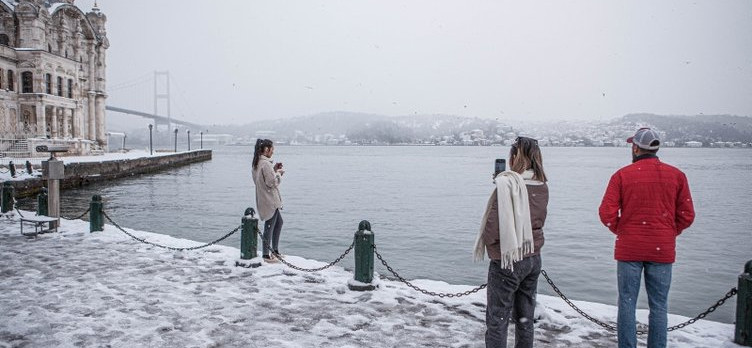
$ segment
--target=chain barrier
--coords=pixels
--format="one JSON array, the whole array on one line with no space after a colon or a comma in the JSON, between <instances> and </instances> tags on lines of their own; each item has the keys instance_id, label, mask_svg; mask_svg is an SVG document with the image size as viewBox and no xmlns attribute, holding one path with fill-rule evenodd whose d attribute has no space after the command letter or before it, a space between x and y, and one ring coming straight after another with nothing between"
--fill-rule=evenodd
<instances>
[{"instance_id":1,"label":"chain barrier","mask_svg":"<svg viewBox=\"0 0 752 348\"><path fill-rule=\"evenodd\" d=\"M91 209L89 206L86 211L77 217L73 218L69 218L65 217L63 218L70 220L77 220L81 219L87 215L90 211Z\"/></svg>"},{"instance_id":2,"label":"chain barrier","mask_svg":"<svg viewBox=\"0 0 752 348\"><path fill-rule=\"evenodd\" d=\"M14 208L21 218L25 218L24 216L16 205L14 203Z\"/></svg>"},{"instance_id":3,"label":"chain barrier","mask_svg":"<svg viewBox=\"0 0 752 348\"><path fill-rule=\"evenodd\" d=\"M610 331L615 331L618 329L613 325L609 324L599 320L589 315L583 311L568 299L554 283L545 270L541 270L541 272L550 286L551 286L554 292L558 295L573 309L582 316L594 323ZM737 294L737 288L733 288L727 292L724 297L719 300L705 311L697 315L697 316L677 325L669 327L667 331L672 331L683 328L696 322L697 320L702 319L709 314L725 303L725 301ZM647 334L647 330L638 330L636 334L641 335Z\"/></svg>"},{"instance_id":4,"label":"chain barrier","mask_svg":"<svg viewBox=\"0 0 752 348\"><path fill-rule=\"evenodd\" d=\"M444 293L428 291L413 284L398 273L391 267L378 251L376 245L373 245L373 251L377 258L388 271L401 282L413 289L426 295L442 298L446 297L451 298L466 296L486 288L488 284L483 284L473 289L457 293ZM107 213L103 211L104 217L119 230L139 242L157 247L175 251L195 250L207 247L220 242L240 230L242 226L237 227L225 235L216 240L199 246L180 248L160 245L135 236L124 229L112 220ZM617 331L616 326L602 321L586 313L573 303L554 283L545 270L540 271L555 293L573 309L583 317L609 331ZM679 324L669 327L668 331L678 330L694 323L699 320L704 318L721 306L729 299L737 294L737 288L732 288L720 299L706 310L693 318ZM286 266L299 271L308 272L318 272L329 268L337 264L349 254L354 247L354 242L337 258L324 266L316 268L303 268L287 262L281 254L274 253L277 259ZM263 244L267 249L272 249L259 230L258 232ZM82 218L91 211L89 207L82 215L69 220L77 220ZM646 330L637 330L638 335L648 334ZM15 209L22 218L24 217L20 210L14 206Z\"/></svg>"},{"instance_id":5,"label":"chain barrier","mask_svg":"<svg viewBox=\"0 0 752 348\"><path fill-rule=\"evenodd\" d=\"M387 269L391 273L401 282L409 287L426 295L434 296L442 298L446 297L450 298L466 296L477 292L487 287L487 284L483 284L473 289L464 292L456 293L442 293L432 292L421 288L413 284L400 275L391 267L388 264L377 250L376 245L373 245L373 251L376 256Z\"/></svg>"},{"instance_id":6,"label":"chain barrier","mask_svg":"<svg viewBox=\"0 0 752 348\"><path fill-rule=\"evenodd\" d=\"M103 211L104 217L119 230L134 239L142 243L165 249L176 251L180 251L195 250L207 247L215 244L227 238L233 234L240 230L241 226L237 227L225 235L216 240L202 245L191 247L184 247L184 248L165 246L161 245L148 241L143 238L139 238L132 234L128 232L121 227L110 218L107 213Z\"/></svg>"},{"instance_id":7,"label":"chain barrier","mask_svg":"<svg viewBox=\"0 0 752 348\"><path fill-rule=\"evenodd\" d=\"M281 254L274 253L275 257L282 263L287 266L296 270L304 272L316 272L324 270L333 266L339 262L353 249L354 245L354 240L353 243L337 258L333 261L329 263L324 266L317 268L303 268L290 263L285 260ZM269 250L271 250L271 248L261 232L258 230L258 234L260 237L264 246Z\"/></svg>"}]
</instances>

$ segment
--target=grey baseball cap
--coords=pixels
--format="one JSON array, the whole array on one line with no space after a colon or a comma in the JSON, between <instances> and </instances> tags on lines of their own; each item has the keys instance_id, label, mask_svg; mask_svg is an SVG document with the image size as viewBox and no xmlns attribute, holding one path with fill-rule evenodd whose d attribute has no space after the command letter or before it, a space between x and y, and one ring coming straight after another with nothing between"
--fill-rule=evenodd
<instances>
[{"instance_id":1,"label":"grey baseball cap","mask_svg":"<svg viewBox=\"0 0 752 348\"><path fill-rule=\"evenodd\" d=\"M632 143L636 145L640 148L646 150L658 150L661 142L658 134L653 130L649 128L641 128L636 131L635 135L626 139L627 143Z\"/></svg>"}]
</instances>

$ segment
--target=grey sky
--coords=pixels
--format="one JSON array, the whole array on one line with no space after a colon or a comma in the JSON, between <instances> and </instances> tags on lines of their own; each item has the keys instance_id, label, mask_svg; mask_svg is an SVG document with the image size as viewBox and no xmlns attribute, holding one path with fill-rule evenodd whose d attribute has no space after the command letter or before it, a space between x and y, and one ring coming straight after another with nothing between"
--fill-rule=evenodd
<instances>
[{"instance_id":1,"label":"grey sky","mask_svg":"<svg viewBox=\"0 0 752 348\"><path fill-rule=\"evenodd\" d=\"M170 70L172 81L172 115L200 123L244 123L260 119L290 117L337 110L395 115L440 113L510 120L607 119L635 112L674 114L724 113L751 116L752 112L752 1L437 1L287 1L99 0L99 6L108 18L108 86L120 88L112 91L107 104L152 111L153 70ZM87 11L94 2L78 0L75 4Z\"/></svg>"}]
</instances>

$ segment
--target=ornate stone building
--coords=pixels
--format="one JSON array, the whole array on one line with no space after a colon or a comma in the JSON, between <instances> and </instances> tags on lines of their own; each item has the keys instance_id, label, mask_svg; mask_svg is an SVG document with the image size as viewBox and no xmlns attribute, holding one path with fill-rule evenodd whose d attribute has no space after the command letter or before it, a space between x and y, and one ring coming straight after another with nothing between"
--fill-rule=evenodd
<instances>
[{"instance_id":1,"label":"ornate stone building","mask_svg":"<svg viewBox=\"0 0 752 348\"><path fill-rule=\"evenodd\" d=\"M25 151L34 156L34 145L45 144L68 145L71 149L70 153L87 154L106 146L105 123L106 50L109 46L105 29L106 17L96 6L87 14L74 5L74 0L0 0L0 140L0 153L16 153L21 154Z\"/></svg>"}]
</instances>

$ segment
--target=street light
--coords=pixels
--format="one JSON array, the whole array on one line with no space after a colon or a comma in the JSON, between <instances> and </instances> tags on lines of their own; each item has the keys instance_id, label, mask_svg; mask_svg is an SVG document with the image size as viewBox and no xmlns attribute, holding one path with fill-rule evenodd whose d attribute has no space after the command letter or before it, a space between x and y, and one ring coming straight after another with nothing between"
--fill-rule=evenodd
<instances>
[{"instance_id":1,"label":"street light","mask_svg":"<svg viewBox=\"0 0 752 348\"><path fill-rule=\"evenodd\" d=\"M185 130L187 131L188 150L189 151L191 150L190 135L190 129Z\"/></svg>"},{"instance_id":2,"label":"street light","mask_svg":"<svg viewBox=\"0 0 752 348\"><path fill-rule=\"evenodd\" d=\"M177 152L177 138L178 130L179 129L175 128L174 133L174 152Z\"/></svg>"},{"instance_id":3,"label":"street light","mask_svg":"<svg viewBox=\"0 0 752 348\"><path fill-rule=\"evenodd\" d=\"M153 155L153 150L152 137L152 133L153 125L151 124L148 125L149 131L149 143L150 155Z\"/></svg>"},{"instance_id":4,"label":"street light","mask_svg":"<svg viewBox=\"0 0 752 348\"><path fill-rule=\"evenodd\" d=\"M200 149L203 149L203 131L200 131Z\"/></svg>"}]
</instances>

